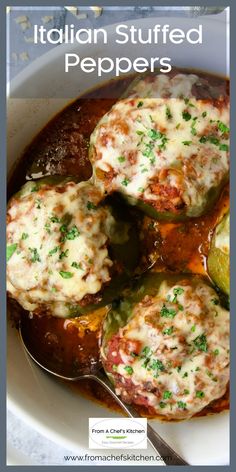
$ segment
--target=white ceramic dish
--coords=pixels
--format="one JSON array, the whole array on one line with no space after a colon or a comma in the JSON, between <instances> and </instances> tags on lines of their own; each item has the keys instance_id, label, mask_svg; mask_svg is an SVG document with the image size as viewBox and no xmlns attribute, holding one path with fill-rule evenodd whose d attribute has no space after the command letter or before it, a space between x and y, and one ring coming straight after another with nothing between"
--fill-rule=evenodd
<instances>
[{"instance_id":1,"label":"white ceramic dish","mask_svg":"<svg viewBox=\"0 0 236 472\"><path fill-rule=\"evenodd\" d=\"M29 361L19 341L17 333L9 323L8 334L8 407L42 434L66 448L75 452L81 451L88 452L88 417L114 417L116 414L80 396L44 373ZM168 443L192 465L221 465L229 463L229 416L227 412L209 417L200 418L180 423L160 423L152 420L152 424ZM35 135L69 100L54 98L30 99L10 98L8 102L8 160L9 170ZM11 90L19 96L31 87L37 87L37 95L43 97L47 92L56 98L63 89L65 74L59 74L66 45L61 45L35 61L13 80ZM179 66L193 68L225 74L225 68L221 61L226 53L224 49L225 41L225 27L223 23L207 18L199 19L204 28L204 46L193 49L186 47L185 54L181 54L181 49L175 48L174 63ZM77 93L70 96L74 98L95 84L89 74L83 81L76 71L70 77L72 90L76 87ZM153 19L133 20L134 26L151 27L157 22L172 24L174 20L170 18ZM195 26L194 20L178 18L178 27ZM111 46L113 48L114 25L107 28ZM88 52L95 58L99 53L100 46L98 45ZM79 46L79 53L82 57L87 55L86 46ZM162 48L158 46L158 55L166 55ZM152 56L157 54L154 48ZM152 454L151 448L146 452ZM104 450L103 454L112 452ZM71 51L77 48L70 46ZM99 451L89 451L92 454Z\"/></svg>"}]
</instances>

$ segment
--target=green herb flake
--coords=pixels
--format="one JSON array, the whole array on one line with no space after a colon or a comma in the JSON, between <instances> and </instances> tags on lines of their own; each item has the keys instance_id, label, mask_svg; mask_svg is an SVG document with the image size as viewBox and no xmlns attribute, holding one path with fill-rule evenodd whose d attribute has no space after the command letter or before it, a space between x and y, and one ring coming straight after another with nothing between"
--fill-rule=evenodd
<instances>
[{"instance_id":1,"label":"green herb flake","mask_svg":"<svg viewBox=\"0 0 236 472\"><path fill-rule=\"evenodd\" d=\"M217 305L219 305L219 300L216 298L212 298L214 299L211 299L212 304Z\"/></svg>"},{"instance_id":2,"label":"green herb flake","mask_svg":"<svg viewBox=\"0 0 236 472\"><path fill-rule=\"evenodd\" d=\"M120 183L124 186L127 187L130 182L131 181L127 178L123 179L124 180Z\"/></svg>"},{"instance_id":3,"label":"green herb flake","mask_svg":"<svg viewBox=\"0 0 236 472\"><path fill-rule=\"evenodd\" d=\"M61 260L66 257L68 257L68 255L69 249L66 249L66 251L62 251L59 256L60 261Z\"/></svg>"},{"instance_id":4,"label":"green herb flake","mask_svg":"<svg viewBox=\"0 0 236 472\"><path fill-rule=\"evenodd\" d=\"M75 260L74 262L72 262L71 266L77 269L83 270L82 265L81 263L77 263Z\"/></svg>"},{"instance_id":5,"label":"green herb flake","mask_svg":"<svg viewBox=\"0 0 236 472\"><path fill-rule=\"evenodd\" d=\"M219 355L219 349L215 349L213 352L213 353L215 356Z\"/></svg>"},{"instance_id":6,"label":"green herb flake","mask_svg":"<svg viewBox=\"0 0 236 472\"><path fill-rule=\"evenodd\" d=\"M184 394L187 395L191 392L187 389L184 389Z\"/></svg>"},{"instance_id":7,"label":"green herb flake","mask_svg":"<svg viewBox=\"0 0 236 472\"><path fill-rule=\"evenodd\" d=\"M29 248L30 251L32 255L31 258L31 262L35 263L36 262L41 262L41 261L37 248Z\"/></svg>"},{"instance_id":8,"label":"green herb flake","mask_svg":"<svg viewBox=\"0 0 236 472\"><path fill-rule=\"evenodd\" d=\"M53 216L49 218L52 223L60 223L60 218L56 217L58 216L53 215Z\"/></svg>"},{"instance_id":9,"label":"green herb flake","mask_svg":"<svg viewBox=\"0 0 236 472\"><path fill-rule=\"evenodd\" d=\"M207 352L208 350L207 340L205 335L204 334L197 336L193 341L196 348L200 351Z\"/></svg>"},{"instance_id":10,"label":"green herb flake","mask_svg":"<svg viewBox=\"0 0 236 472\"><path fill-rule=\"evenodd\" d=\"M89 201L87 203L87 209L90 210L96 210L97 208L97 207L93 202Z\"/></svg>"},{"instance_id":11,"label":"green herb flake","mask_svg":"<svg viewBox=\"0 0 236 472\"><path fill-rule=\"evenodd\" d=\"M182 111L182 116L185 121L189 121L191 119L191 115L188 111L184 111L183 113Z\"/></svg>"},{"instance_id":12,"label":"green herb flake","mask_svg":"<svg viewBox=\"0 0 236 472\"><path fill-rule=\"evenodd\" d=\"M149 356L152 354L152 351L150 347L146 346L142 349L141 356L141 358Z\"/></svg>"},{"instance_id":13,"label":"green herb flake","mask_svg":"<svg viewBox=\"0 0 236 472\"><path fill-rule=\"evenodd\" d=\"M178 408L182 409L186 409L187 405L186 403L182 401L179 401L177 402Z\"/></svg>"},{"instance_id":14,"label":"green herb flake","mask_svg":"<svg viewBox=\"0 0 236 472\"><path fill-rule=\"evenodd\" d=\"M196 393L196 397L201 399L202 397L203 399L205 395L203 391L197 390Z\"/></svg>"},{"instance_id":15,"label":"green herb flake","mask_svg":"<svg viewBox=\"0 0 236 472\"><path fill-rule=\"evenodd\" d=\"M36 207L37 209L41 209L41 205L42 201L41 199L36 199L35 201Z\"/></svg>"},{"instance_id":16,"label":"green herb flake","mask_svg":"<svg viewBox=\"0 0 236 472\"><path fill-rule=\"evenodd\" d=\"M182 123L178 123L176 126L176 129L180 129L179 128L181 124Z\"/></svg>"},{"instance_id":17,"label":"green herb flake","mask_svg":"<svg viewBox=\"0 0 236 472\"><path fill-rule=\"evenodd\" d=\"M188 372L185 372L182 377L183 378L187 378L188 376Z\"/></svg>"},{"instance_id":18,"label":"green herb flake","mask_svg":"<svg viewBox=\"0 0 236 472\"><path fill-rule=\"evenodd\" d=\"M202 117L205 118L207 116L207 112L206 111L202 113Z\"/></svg>"},{"instance_id":19,"label":"green herb flake","mask_svg":"<svg viewBox=\"0 0 236 472\"><path fill-rule=\"evenodd\" d=\"M59 273L61 277L65 279L69 279L73 277L74 274L70 272L66 271L60 271Z\"/></svg>"},{"instance_id":20,"label":"green herb flake","mask_svg":"<svg viewBox=\"0 0 236 472\"><path fill-rule=\"evenodd\" d=\"M167 328L164 329L163 332L164 335L171 335L172 334L174 329L172 325L171 327Z\"/></svg>"},{"instance_id":21,"label":"green herb flake","mask_svg":"<svg viewBox=\"0 0 236 472\"><path fill-rule=\"evenodd\" d=\"M170 399L172 396L172 392L167 390L167 392L166 390L163 394L163 399Z\"/></svg>"},{"instance_id":22,"label":"green herb flake","mask_svg":"<svg viewBox=\"0 0 236 472\"><path fill-rule=\"evenodd\" d=\"M125 162L126 158L124 156L120 156L116 158L118 159L117 160L121 163Z\"/></svg>"},{"instance_id":23,"label":"green herb flake","mask_svg":"<svg viewBox=\"0 0 236 472\"><path fill-rule=\"evenodd\" d=\"M196 330L196 325L193 325L191 328L191 332L195 332Z\"/></svg>"},{"instance_id":24,"label":"green herb flake","mask_svg":"<svg viewBox=\"0 0 236 472\"><path fill-rule=\"evenodd\" d=\"M167 105L166 107L166 116L168 120L172 119L173 118L173 114L172 116L171 111L169 107Z\"/></svg>"},{"instance_id":25,"label":"green herb flake","mask_svg":"<svg viewBox=\"0 0 236 472\"><path fill-rule=\"evenodd\" d=\"M161 313L160 311L161 317L171 318L173 319L176 315L176 310L172 309L168 309L164 303L162 308L161 309Z\"/></svg>"},{"instance_id":26,"label":"green herb flake","mask_svg":"<svg viewBox=\"0 0 236 472\"><path fill-rule=\"evenodd\" d=\"M165 402L161 401L159 404L160 408L162 409L166 407L167 406Z\"/></svg>"},{"instance_id":27,"label":"green herb flake","mask_svg":"<svg viewBox=\"0 0 236 472\"><path fill-rule=\"evenodd\" d=\"M218 128L223 134L227 133L231 132L230 131L229 127L222 122L220 121L216 122L218 123Z\"/></svg>"},{"instance_id":28,"label":"green herb flake","mask_svg":"<svg viewBox=\"0 0 236 472\"><path fill-rule=\"evenodd\" d=\"M48 255L50 256L54 254L58 251L59 247L58 246L53 249L49 251Z\"/></svg>"},{"instance_id":29,"label":"green herb flake","mask_svg":"<svg viewBox=\"0 0 236 472\"><path fill-rule=\"evenodd\" d=\"M124 369L128 374L128 375L132 375L133 372L133 368L130 366L125 366Z\"/></svg>"},{"instance_id":30,"label":"green herb flake","mask_svg":"<svg viewBox=\"0 0 236 472\"><path fill-rule=\"evenodd\" d=\"M203 136L200 137L199 142L203 144L207 142L207 137L203 135Z\"/></svg>"},{"instance_id":31,"label":"green herb flake","mask_svg":"<svg viewBox=\"0 0 236 472\"><path fill-rule=\"evenodd\" d=\"M229 150L229 145L225 144L220 144L219 149L221 151L223 151L228 152Z\"/></svg>"},{"instance_id":32,"label":"green herb flake","mask_svg":"<svg viewBox=\"0 0 236 472\"><path fill-rule=\"evenodd\" d=\"M13 243L15 244L8 245L6 249L6 261L8 262L16 250L17 248L17 243Z\"/></svg>"},{"instance_id":33,"label":"green herb flake","mask_svg":"<svg viewBox=\"0 0 236 472\"><path fill-rule=\"evenodd\" d=\"M144 101L139 101L137 105L137 109L138 108L142 107L144 103L142 102Z\"/></svg>"},{"instance_id":34,"label":"green herb flake","mask_svg":"<svg viewBox=\"0 0 236 472\"><path fill-rule=\"evenodd\" d=\"M23 240L26 240L29 236L29 234L24 232L23 232L21 236L22 241Z\"/></svg>"},{"instance_id":35,"label":"green herb flake","mask_svg":"<svg viewBox=\"0 0 236 472\"><path fill-rule=\"evenodd\" d=\"M183 144L186 146L190 146L192 143L192 141L182 141L182 145Z\"/></svg>"},{"instance_id":36,"label":"green herb flake","mask_svg":"<svg viewBox=\"0 0 236 472\"><path fill-rule=\"evenodd\" d=\"M151 365L149 367L150 369L158 371L164 371L165 369L163 364L162 361L161 361L157 359L153 359Z\"/></svg>"},{"instance_id":37,"label":"green herb flake","mask_svg":"<svg viewBox=\"0 0 236 472\"><path fill-rule=\"evenodd\" d=\"M136 134L140 136L144 135L144 132L140 130L138 130L137 129ZM119 162L125 162L123 160ZM124 157L122 156L121 156L122 158ZM124 159L125 161L125 158Z\"/></svg>"}]
</instances>

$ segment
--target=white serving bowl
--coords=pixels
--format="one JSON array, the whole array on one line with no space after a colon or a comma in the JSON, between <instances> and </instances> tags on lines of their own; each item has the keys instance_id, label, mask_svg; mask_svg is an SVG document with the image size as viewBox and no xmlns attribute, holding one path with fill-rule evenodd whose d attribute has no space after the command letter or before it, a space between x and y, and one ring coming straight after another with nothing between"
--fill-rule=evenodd
<instances>
[{"instance_id":1,"label":"white serving bowl","mask_svg":"<svg viewBox=\"0 0 236 472\"><path fill-rule=\"evenodd\" d=\"M53 441L74 452L88 451L88 417L114 417L118 415L77 394L44 373L29 360L22 347L16 331L9 322L8 333L8 407L35 429ZM8 163L9 173L27 145L49 120L71 100L67 98L56 98L63 95L63 89L66 81L70 80L72 93L70 98L74 98L95 85L94 76L78 74L75 69L69 77L62 73L63 56L66 50L78 52L82 58L88 55L87 46L70 46L62 45L55 48L32 63L12 81L11 90L14 96L25 97L29 91L37 88L37 97L50 96L54 98L8 98ZM186 422L174 423L162 423L152 420L152 425L172 447L192 465L221 465L229 463L229 414L225 412L210 417L196 418ZM174 47L173 65L199 69L225 75L225 66L222 60L225 56L225 26L223 22L208 17L199 19L204 29L204 46L186 47L183 55L181 48ZM146 19L126 23L141 27L152 27L156 23L167 23L174 27L188 28L196 26L196 20L177 18ZM120 47L116 52L114 41L114 25L107 28L110 46L110 55L122 55ZM164 47L150 46L151 55L167 55ZM89 49L89 55L95 58L101 54L101 44ZM130 55L135 54L135 49L131 48ZM154 453L149 446L147 453ZM99 452L89 450L91 454ZM112 452L104 450L102 454ZM140 54L136 48L136 56Z\"/></svg>"}]
</instances>

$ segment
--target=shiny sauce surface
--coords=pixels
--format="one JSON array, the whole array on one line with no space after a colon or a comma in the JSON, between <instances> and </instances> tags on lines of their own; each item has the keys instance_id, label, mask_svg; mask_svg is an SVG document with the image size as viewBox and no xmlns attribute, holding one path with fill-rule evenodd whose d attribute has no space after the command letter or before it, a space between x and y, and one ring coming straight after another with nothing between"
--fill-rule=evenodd
<instances>
[{"instance_id":1,"label":"shiny sauce surface","mask_svg":"<svg viewBox=\"0 0 236 472\"><path fill-rule=\"evenodd\" d=\"M51 175L70 175L77 176L82 181L90 178L92 171L88 156L89 137L100 118L108 111L127 87L132 79L127 78L113 81L78 99L63 110L45 126L28 147L15 169L10 180L8 188L9 196L19 190L20 186L24 184L26 179ZM208 253L210 241L216 224L229 207L229 189L227 184L214 207L204 216L179 223L169 223L156 221L138 212L136 214L139 227L142 252L140 259L140 271L151 266L154 270L166 272L190 272L206 275L206 258ZM58 373L79 374L81 367L86 370L86 366L99 366L99 335L102 321L108 311L106 307L88 315L73 319L62 319L44 316L31 316L10 299L10 312L15 321L22 320L28 341L43 363L47 363L48 368L55 369ZM96 382L84 380L69 386L78 393L120 412L119 408L109 394ZM198 416L220 412L229 408L229 392L227 391L223 398L214 401L199 413ZM221 87L228 87L228 82L216 77L207 75L213 84L217 84ZM144 407L136 406L141 415L148 416L147 412Z\"/></svg>"}]
</instances>

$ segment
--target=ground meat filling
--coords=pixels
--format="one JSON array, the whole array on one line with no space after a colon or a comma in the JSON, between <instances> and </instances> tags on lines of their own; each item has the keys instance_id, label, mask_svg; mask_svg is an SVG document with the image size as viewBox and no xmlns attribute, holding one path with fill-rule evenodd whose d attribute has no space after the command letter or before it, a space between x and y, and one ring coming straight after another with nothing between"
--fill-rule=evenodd
<instances>
[{"instance_id":1,"label":"ground meat filling","mask_svg":"<svg viewBox=\"0 0 236 472\"><path fill-rule=\"evenodd\" d=\"M182 281L177 285L172 286L167 282L163 282L158 293L155 297L146 296L143 300L134 307L130 321L111 338L106 348L106 354L102 353L105 368L113 377L117 393L127 402L146 406L150 414L156 414L164 416L169 419L182 419L189 418L200 411L213 400L219 398L225 393L229 379L229 314L221 305L215 290L197 278L193 284L187 279Z\"/></svg>"},{"instance_id":2,"label":"ground meat filling","mask_svg":"<svg viewBox=\"0 0 236 472\"><path fill-rule=\"evenodd\" d=\"M143 202L161 213L169 211L175 215L184 213L188 216L199 216L205 211L212 197L227 179L229 168L229 102L226 96L221 95L217 98L196 98L192 93L192 86L198 80L198 76L179 74L172 78L157 76L155 80L149 83L149 87L142 98L138 98L143 91L141 85L146 86L146 81L139 81L136 91L131 90L130 95L117 102L112 108L100 121L91 136L90 147L90 158L93 165L94 180L104 193L120 192L128 198L131 203Z\"/></svg>"}]
</instances>

